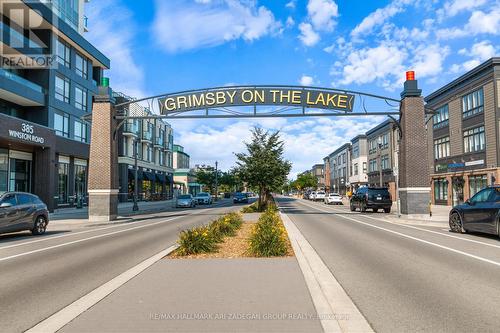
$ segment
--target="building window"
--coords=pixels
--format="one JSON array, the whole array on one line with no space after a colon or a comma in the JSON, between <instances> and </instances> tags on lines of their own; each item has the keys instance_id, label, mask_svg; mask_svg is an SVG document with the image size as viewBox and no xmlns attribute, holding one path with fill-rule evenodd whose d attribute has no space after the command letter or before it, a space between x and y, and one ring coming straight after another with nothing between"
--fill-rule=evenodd
<instances>
[{"instance_id":1,"label":"building window","mask_svg":"<svg viewBox=\"0 0 500 333\"><path fill-rule=\"evenodd\" d=\"M64 42L58 39L56 41L56 50L57 60L60 64L69 68L71 64L70 59L70 47Z\"/></svg>"},{"instance_id":2,"label":"building window","mask_svg":"<svg viewBox=\"0 0 500 333\"><path fill-rule=\"evenodd\" d=\"M377 164L377 160L375 159L371 159L369 162L369 172L374 172L378 170Z\"/></svg>"},{"instance_id":3,"label":"building window","mask_svg":"<svg viewBox=\"0 0 500 333\"><path fill-rule=\"evenodd\" d=\"M450 156L450 140L449 136L448 136L435 140L434 141L434 151L435 159L439 159L444 158Z\"/></svg>"},{"instance_id":4,"label":"building window","mask_svg":"<svg viewBox=\"0 0 500 333\"><path fill-rule=\"evenodd\" d=\"M76 88L75 86L75 107L83 111L87 111L87 92L86 90L82 88L77 86Z\"/></svg>"},{"instance_id":5,"label":"building window","mask_svg":"<svg viewBox=\"0 0 500 333\"><path fill-rule=\"evenodd\" d=\"M75 165L75 196L78 201L79 199L85 201L86 194L87 190L87 167L83 165Z\"/></svg>"},{"instance_id":6,"label":"building window","mask_svg":"<svg viewBox=\"0 0 500 333\"><path fill-rule=\"evenodd\" d=\"M382 170L390 169L389 162L389 156L387 155L385 155L381 157L381 166Z\"/></svg>"},{"instance_id":7,"label":"building window","mask_svg":"<svg viewBox=\"0 0 500 333\"><path fill-rule=\"evenodd\" d=\"M77 53L76 56L76 73L83 78L86 79L88 78L88 60L84 57Z\"/></svg>"},{"instance_id":8,"label":"building window","mask_svg":"<svg viewBox=\"0 0 500 333\"><path fill-rule=\"evenodd\" d=\"M354 175L357 176L358 174L358 165L356 162L354 165Z\"/></svg>"},{"instance_id":9,"label":"building window","mask_svg":"<svg viewBox=\"0 0 500 333\"><path fill-rule=\"evenodd\" d=\"M440 179L435 179L434 182L434 190L435 200L446 201L448 200L448 181L444 178Z\"/></svg>"},{"instance_id":10,"label":"building window","mask_svg":"<svg viewBox=\"0 0 500 333\"><path fill-rule=\"evenodd\" d=\"M389 133L385 133L382 137L382 148L380 149L387 149L389 144Z\"/></svg>"},{"instance_id":11,"label":"building window","mask_svg":"<svg viewBox=\"0 0 500 333\"><path fill-rule=\"evenodd\" d=\"M353 146L352 151L352 158L354 159L359 157L359 147L360 146L357 145Z\"/></svg>"},{"instance_id":12,"label":"building window","mask_svg":"<svg viewBox=\"0 0 500 333\"><path fill-rule=\"evenodd\" d=\"M483 90L482 88L478 90L466 95L462 97L462 102L463 118L469 117L476 114L482 113L484 109L484 99Z\"/></svg>"},{"instance_id":13,"label":"building window","mask_svg":"<svg viewBox=\"0 0 500 333\"><path fill-rule=\"evenodd\" d=\"M74 139L81 142L88 142L87 139L87 124L83 122L76 120L75 123L74 135Z\"/></svg>"},{"instance_id":14,"label":"building window","mask_svg":"<svg viewBox=\"0 0 500 333\"><path fill-rule=\"evenodd\" d=\"M56 99L57 99L64 102L69 103L70 95L70 80L62 76L57 75L55 79L55 95Z\"/></svg>"},{"instance_id":15,"label":"building window","mask_svg":"<svg viewBox=\"0 0 500 333\"><path fill-rule=\"evenodd\" d=\"M436 114L434 114L433 119L433 128L435 129L444 127L448 126L449 122L449 111L448 104L446 104L436 110Z\"/></svg>"},{"instance_id":16,"label":"building window","mask_svg":"<svg viewBox=\"0 0 500 333\"><path fill-rule=\"evenodd\" d=\"M480 126L475 128L464 131L464 153L481 151L485 149L485 137L484 126Z\"/></svg>"},{"instance_id":17,"label":"building window","mask_svg":"<svg viewBox=\"0 0 500 333\"><path fill-rule=\"evenodd\" d=\"M377 149L377 144L378 146L377 140L379 139L374 139L369 141L369 154L371 154L376 153Z\"/></svg>"},{"instance_id":18,"label":"building window","mask_svg":"<svg viewBox=\"0 0 500 333\"><path fill-rule=\"evenodd\" d=\"M345 165L346 161L346 153L343 153L342 156L342 163L344 163Z\"/></svg>"},{"instance_id":19,"label":"building window","mask_svg":"<svg viewBox=\"0 0 500 333\"><path fill-rule=\"evenodd\" d=\"M56 112L55 114L54 112L54 130L56 131L56 135L62 136L65 137L69 137L69 117L67 114L63 113Z\"/></svg>"},{"instance_id":20,"label":"building window","mask_svg":"<svg viewBox=\"0 0 500 333\"><path fill-rule=\"evenodd\" d=\"M476 176L469 176L469 189L470 197L471 197L478 192L488 186L487 177L486 175L478 175Z\"/></svg>"},{"instance_id":21,"label":"building window","mask_svg":"<svg viewBox=\"0 0 500 333\"><path fill-rule=\"evenodd\" d=\"M59 162L58 167L58 203L62 204L68 202L68 182L69 168L69 164Z\"/></svg>"},{"instance_id":22,"label":"building window","mask_svg":"<svg viewBox=\"0 0 500 333\"><path fill-rule=\"evenodd\" d=\"M367 169L367 162L363 162L363 173L365 173L366 175Z\"/></svg>"},{"instance_id":23,"label":"building window","mask_svg":"<svg viewBox=\"0 0 500 333\"><path fill-rule=\"evenodd\" d=\"M152 162L153 158L152 155L153 157L153 150L152 146L148 144L147 147L147 155L146 157L148 162Z\"/></svg>"}]
</instances>

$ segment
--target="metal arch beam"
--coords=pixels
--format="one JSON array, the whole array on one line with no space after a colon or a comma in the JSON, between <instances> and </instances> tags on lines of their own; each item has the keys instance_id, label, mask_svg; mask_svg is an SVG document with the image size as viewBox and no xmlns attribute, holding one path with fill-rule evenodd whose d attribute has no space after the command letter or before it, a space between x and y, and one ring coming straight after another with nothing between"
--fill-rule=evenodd
<instances>
[{"instance_id":1,"label":"metal arch beam","mask_svg":"<svg viewBox=\"0 0 500 333\"><path fill-rule=\"evenodd\" d=\"M339 89L311 86L285 85L237 85L235 86L223 86L200 89L194 89L171 93L167 93L144 98L138 99L134 99L126 102L120 103L115 105L115 107L119 107L131 104L160 98L165 97L172 97L178 95L200 92L209 92L213 90L228 89L253 88L286 88L306 90L310 89L321 90L327 92L337 92L357 95L370 97L386 101L390 105L388 101L399 103L402 101L390 97L356 91L343 89Z\"/></svg>"}]
</instances>

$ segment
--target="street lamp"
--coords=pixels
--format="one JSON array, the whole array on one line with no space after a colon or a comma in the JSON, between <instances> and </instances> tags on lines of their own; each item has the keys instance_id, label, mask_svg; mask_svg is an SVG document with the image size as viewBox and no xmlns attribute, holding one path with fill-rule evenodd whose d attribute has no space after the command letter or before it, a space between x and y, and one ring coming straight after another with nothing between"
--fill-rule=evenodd
<instances>
[{"instance_id":1,"label":"street lamp","mask_svg":"<svg viewBox=\"0 0 500 333\"><path fill-rule=\"evenodd\" d=\"M379 183L380 187L383 187L382 170L382 160L381 153L383 142L382 143L382 138L380 135L378 138L378 148L379 166Z\"/></svg>"},{"instance_id":2,"label":"street lamp","mask_svg":"<svg viewBox=\"0 0 500 333\"><path fill-rule=\"evenodd\" d=\"M218 163L216 160L215 165L215 201L219 200L218 199Z\"/></svg>"},{"instance_id":3,"label":"street lamp","mask_svg":"<svg viewBox=\"0 0 500 333\"><path fill-rule=\"evenodd\" d=\"M133 206L132 210L134 211L138 211L139 210L138 203L138 138L134 137L133 143L134 147L133 146L134 158L134 189L133 202Z\"/></svg>"}]
</instances>

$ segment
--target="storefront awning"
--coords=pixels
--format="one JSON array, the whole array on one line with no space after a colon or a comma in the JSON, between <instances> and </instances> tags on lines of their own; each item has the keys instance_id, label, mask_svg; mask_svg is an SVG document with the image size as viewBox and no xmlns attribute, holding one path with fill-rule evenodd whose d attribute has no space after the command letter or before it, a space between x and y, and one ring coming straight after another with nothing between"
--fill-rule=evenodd
<instances>
[{"instance_id":1,"label":"storefront awning","mask_svg":"<svg viewBox=\"0 0 500 333\"><path fill-rule=\"evenodd\" d=\"M144 178L145 179L150 181L154 181L155 179L155 175L153 173L149 172L143 172Z\"/></svg>"},{"instance_id":2,"label":"storefront awning","mask_svg":"<svg viewBox=\"0 0 500 333\"><path fill-rule=\"evenodd\" d=\"M135 179L135 170L133 169L128 169L129 180L130 179ZM138 180L142 180L143 178L143 174L142 170L139 169L137 173L138 175Z\"/></svg>"},{"instance_id":3,"label":"storefront awning","mask_svg":"<svg viewBox=\"0 0 500 333\"><path fill-rule=\"evenodd\" d=\"M155 174L157 181L161 183L165 183L166 179L165 180L165 175L163 174Z\"/></svg>"}]
</instances>

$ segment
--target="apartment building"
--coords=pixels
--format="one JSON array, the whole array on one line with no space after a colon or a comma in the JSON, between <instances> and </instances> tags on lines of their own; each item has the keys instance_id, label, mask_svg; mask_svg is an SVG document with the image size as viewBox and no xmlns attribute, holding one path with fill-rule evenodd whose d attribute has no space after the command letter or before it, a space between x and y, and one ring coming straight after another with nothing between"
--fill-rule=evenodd
<instances>
[{"instance_id":1,"label":"apartment building","mask_svg":"<svg viewBox=\"0 0 500 333\"><path fill-rule=\"evenodd\" d=\"M324 166L323 164L316 164L312 166L311 171L310 171L312 175L316 177L318 181L317 188L320 189L324 189L325 185Z\"/></svg>"},{"instance_id":2,"label":"apartment building","mask_svg":"<svg viewBox=\"0 0 500 333\"><path fill-rule=\"evenodd\" d=\"M330 191L339 193L345 195L349 188L349 182L350 162L351 156L350 152L351 148L351 143L346 143L337 149L328 156L330 169L330 174L328 175L330 179Z\"/></svg>"},{"instance_id":3,"label":"apartment building","mask_svg":"<svg viewBox=\"0 0 500 333\"><path fill-rule=\"evenodd\" d=\"M351 191L356 191L360 187L368 184L368 177L367 173L368 169L368 158L367 139L366 135L359 135L351 140L351 143L349 183Z\"/></svg>"},{"instance_id":4,"label":"apartment building","mask_svg":"<svg viewBox=\"0 0 500 333\"><path fill-rule=\"evenodd\" d=\"M125 121L118 131L118 147L119 155L118 159L119 175L119 202L132 201L135 189L135 158L137 154L138 199L151 201L171 199L173 191L173 131L170 124L160 119L134 119ZM133 116L153 116L148 108L133 103L125 108L125 114ZM134 99L118 92L112 92L117 104L133 100Z\"/></svg>"},{"instance_id":5,"label":"apartment building","mask_svg":"<svg viewBox=\"0 0 500 333\"><path fill-rule=\"evenodd\" d=\"M396 180L398 161L398 148L399 130L392 120L388 119L370 130L366 132L368 172L367 173L369 186L379 186L388 187L394 201L396 198Z\"/></svg>"},{"instance_id":6,"label":"apartment building","mask_svg":"<svg viewBox=\"0 0 500 333\"><path fill-rule=\"evenodd\" d=\"M202 191L202 185L197 182L196 172L196 168L192 169L190 166L190 156L184 151L184 147L180 145L174 145L173 150L174 181L175 184L174 187L180 194L185 194L187 193L195 195Z\"/></svg>"},{"instance_id":7,"label":"apartment building","mask_svg":"<svg viewBox=\"0 0 500 333\"><path fill-rule=\"evenodd\" d=\"M46 203L51 211L55 208L75 205L87 201L87 175L89 152L90 126L83 118L91 113L93 95L97 93L99 84L103 78L103 70L110 68L110 61L81 35L85 31L84 0L59 0L51 2L32 1L0 1L0 117L0 192L17 190L35 193Z\"/></svg>"},{"instance_id":8,"label":"apartment building","mask_svg":"<svg viewBox=\"0 0 500 333\"><path fill-rule=\"evenodd\" d=\"M485 187L500 182L500 171L499 167L500 153L499 139L500 115L500 57L492 58L427 96L425 99L426 107L436 112L428 126L428 148L431 174L430 185L432 189L432 203L446 205L455 205L463 202Z\"/></svg>"}]
</instances>

